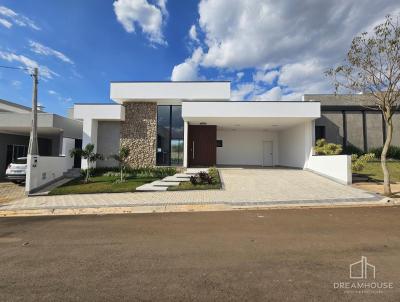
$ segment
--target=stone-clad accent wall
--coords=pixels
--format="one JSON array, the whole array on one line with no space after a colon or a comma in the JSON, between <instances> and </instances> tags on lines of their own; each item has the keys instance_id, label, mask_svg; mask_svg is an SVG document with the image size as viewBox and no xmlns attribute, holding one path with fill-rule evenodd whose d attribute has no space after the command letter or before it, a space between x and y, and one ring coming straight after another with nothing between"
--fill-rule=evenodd
<instances>
[{"instance_id":1,"label":"stone-clad accent wall","mask_svg":"<svg viewBox=\"0 0 400 302\"><path fill-rule=\"evenodd\" d=\"M157 128L157 103L144 103L135 102L131 103L125 103L125 121L121 123L121 135L120 142L121 146L126 146L130 149L130 153L128 161L131 167L147 167L156 165L156 150Z\"/></svg>"}]
</instances>

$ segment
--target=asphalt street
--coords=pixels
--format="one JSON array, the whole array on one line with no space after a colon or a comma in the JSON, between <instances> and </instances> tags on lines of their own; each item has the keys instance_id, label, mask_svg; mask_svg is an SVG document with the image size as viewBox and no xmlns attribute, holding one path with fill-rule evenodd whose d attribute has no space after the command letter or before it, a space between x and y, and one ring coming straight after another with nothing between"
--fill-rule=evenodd
<instances>
[{"instance_id":1,"label":"asphalt street","mask_svg":"<svg viewBox=\"0 0 400 302\"><path fill-rule=\"evenodd\" d=\"M115 215L11 218L0 218L0 301L400 301L400 207L356 208L279 210L262 210L218 212ZM349 265L360 260L362 255L368 258L368 263L375 266L377 276L359 280L349 279ZM369 287L381 284L391 284L393 288L357 290L337 288L341 282L350 284L356 281L369 283Z\"/></svg>"}]
</instances>

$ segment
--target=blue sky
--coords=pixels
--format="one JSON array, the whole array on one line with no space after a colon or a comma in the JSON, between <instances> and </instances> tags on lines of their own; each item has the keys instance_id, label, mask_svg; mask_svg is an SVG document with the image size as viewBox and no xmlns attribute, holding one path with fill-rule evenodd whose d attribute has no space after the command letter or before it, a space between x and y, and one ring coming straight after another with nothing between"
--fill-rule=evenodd
<instances>
[{"instance_id":1,"label":"blue sky","mask_svg":"<svg viewBox=\"0 0 400 302\"><path fill-rule=\"evenodd\" d=\"M334 91L323 75L323 71L341 61L354 35L369 29L384 18L387 13L398 13L400 5L396 1L388 0L380 1L360 0L361 4L350 1L312 1L204 0L200 1L184 0L121 0L115 1L98 0L72 1L18 0L0 0L0 65L30 67L39 65L42 73L39 88L39 101L45 106L47 111L62 114L76 102L109 102L109 81L195 80L232 80L233 100L278 100L299 99L303 93L321 93ZM24 72L0 68L0 98L30 106L31 100L31 78Z\"/></svg>"}]
</instances>

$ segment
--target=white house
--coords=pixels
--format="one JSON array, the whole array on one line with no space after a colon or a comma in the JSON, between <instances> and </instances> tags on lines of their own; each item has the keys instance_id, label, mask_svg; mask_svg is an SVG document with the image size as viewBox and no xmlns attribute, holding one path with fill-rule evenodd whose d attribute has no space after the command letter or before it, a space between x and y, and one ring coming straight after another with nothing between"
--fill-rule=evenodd
<instances>
[{"instance_id":1,"label":"white house","mask_svg":"<svg viewBox=\"0 0 400 302\"><path fill-rule=\"evenodd\" d=\"M74 104L74 118L83 120L83 146L89 143L94 143L98 153L105 155L116 153L120 146L128 146L131 151L129 161L131 165L136 167L151 166L182 166L186 167L201 166L281 166L305 169L309 169L344 183L351 183L351 170L349 173L349 160L347 156L312 156L312 148L314 144L314 121L321 116L320 102L296 102L268 101L264 102L230 101L230 82L215 81L213 82L111 82L110 96L114 103L102 104ZM98 167L113 166L117 163L108 159L97 163ZM84 160L81 165L86 168Z\"/></svg>"}]
</instances>

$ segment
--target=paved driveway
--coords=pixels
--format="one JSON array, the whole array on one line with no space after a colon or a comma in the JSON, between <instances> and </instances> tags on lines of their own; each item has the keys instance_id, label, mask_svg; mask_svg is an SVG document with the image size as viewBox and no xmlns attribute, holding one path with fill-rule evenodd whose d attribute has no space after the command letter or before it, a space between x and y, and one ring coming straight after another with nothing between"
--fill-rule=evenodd
<instances>
[{"instance_id":1,"label":"paved driveway","mask_svg":"<svg viewBox=\"0 0 400 302\"><path fill-rule=\"evenodd\" d=\"M374 195L349 186L342 185L328 179L307 171L290 169L255 169L233 168L222 168L220 172L224 185L223 190L158 192L114 193L32 197L19 200L6 204L0 205L0 210L32 209L75 208L122 206L131 206L148 205L161 206L187 204L225 204L237 206L246 205L268 205L316 203L358 202L380 200Z\"/></svg>"},{"instance_id":2,"label":"paved driveway","mask_svg":"<svg viewBox=\"0 0 400 302\"><path fill-rule=\"evenodd\" d=\"M0 180L0 203L8 202L14 200L23 198L25 195L25 190L24 185L20 185L9 182L4 180Z\"/></svg>"}]
</instances>

